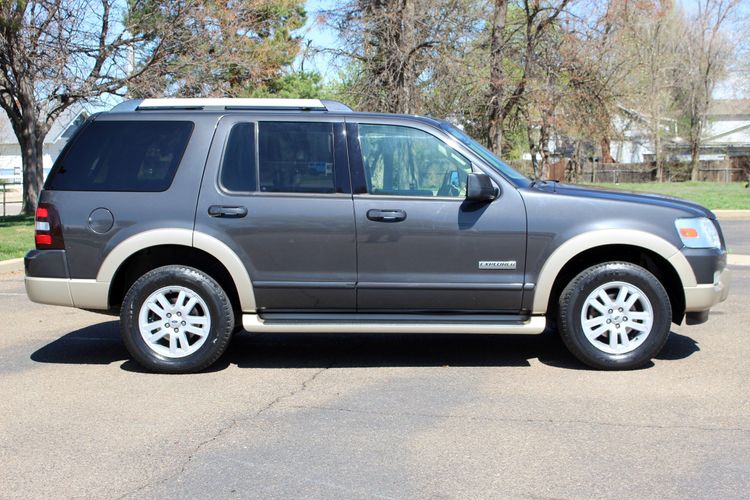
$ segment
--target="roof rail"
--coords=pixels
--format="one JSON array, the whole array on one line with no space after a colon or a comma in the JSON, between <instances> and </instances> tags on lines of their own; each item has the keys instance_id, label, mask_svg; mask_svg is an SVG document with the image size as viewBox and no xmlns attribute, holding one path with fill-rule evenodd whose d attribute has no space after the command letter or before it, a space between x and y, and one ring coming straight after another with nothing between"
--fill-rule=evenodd
<instances>
[{"instance_id":1,"label":"roof rail","mask_svg":"<svg viewBox=\"0 0 750 500\"><path fill-rule=\"evenodd\" d=\"M281 110L349 112L353 111L347 106L335 101L311 99L241 98L157 98L155 99L138 99L126 101L115 106L111 111L118 112L153 110L172 110L176 109L189 110Z\"/></svg>"},{"instance_id":2,"label":"roof rail","mask_svg":"<svg viewBox=\"0 0 750 500\"><path fill-rule=\"evenodd\" d=\"M353 110L347 105L337 101L329 100L322 100L323 105L326 107L327 111L332 112L352 112Z\"/></svg>"},{"instance_id":3,"label":"roof rail","mask_svg":"<svg viewBox=\"0 0 750 500\"><path fill-rule=\"evenodd\" d=\"M144 100L140 99L131 99L122 102L114 106L109 112L120 112L135 111L138 107L138 105Z\"/></svg>"}]
</instances>

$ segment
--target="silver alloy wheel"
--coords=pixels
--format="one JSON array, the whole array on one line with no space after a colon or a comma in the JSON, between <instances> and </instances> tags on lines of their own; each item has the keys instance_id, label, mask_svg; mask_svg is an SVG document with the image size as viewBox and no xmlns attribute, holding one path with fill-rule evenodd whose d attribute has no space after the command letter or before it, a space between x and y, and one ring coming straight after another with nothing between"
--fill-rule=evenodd
<instances>
[{"instance_id":1,"label":"silver alloy wheel","mask_svg":"<svg viewBox=\"0 0 750 500\"><path fill-rule=\"evenodd\" d=\"M651 332L654 318L652 305L644 292L630 283L615 281L599 286L588 295L583 305L581 313L581 325L586 339L596 348L609 354L623 354L634 351L644 342Z\"/></svg>"},{"instance_id":2,"label":"silver alloy wheel","mask_svg":"<svg viewBox=\"0 0 750 500\"><path fill-rule=\"evenodd\" d=\"M168 286L155 291L142 304L139 316L139 327L140 333L147 346L159 355L169 358L181 358L193 354L204 344L210 334L211 322L209 310L204 300L196 292L181 286Z\"/></svg>"}]
</instances>

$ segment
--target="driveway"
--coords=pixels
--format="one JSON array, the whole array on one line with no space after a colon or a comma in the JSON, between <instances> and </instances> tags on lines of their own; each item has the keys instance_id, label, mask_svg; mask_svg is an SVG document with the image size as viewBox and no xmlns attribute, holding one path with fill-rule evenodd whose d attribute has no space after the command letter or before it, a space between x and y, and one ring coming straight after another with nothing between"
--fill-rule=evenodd
<instances>
[{"instance_id":1,"label":"driveway","mask_svg":"<svg viewBox=\"0 0 750 500\"><path fill-rule=\"evenodd\" d=\"M240 334L211 372L186 376L144 374L129 358L121 342L115 318L70 309L32 304L26 299L20 274L0 276L0 488L0 497L415 497L472 497L747 498L750 487L750 351L747 329L750 319L750 267L735 267L733 290L728 301L717 307L708 323L695 327L675 326L666 347L650 367L630 372L589 371L573 359L554 335L531 336ZM730 247L748 244L750 222L725 226Z\"/></svg>"}]
</instances>

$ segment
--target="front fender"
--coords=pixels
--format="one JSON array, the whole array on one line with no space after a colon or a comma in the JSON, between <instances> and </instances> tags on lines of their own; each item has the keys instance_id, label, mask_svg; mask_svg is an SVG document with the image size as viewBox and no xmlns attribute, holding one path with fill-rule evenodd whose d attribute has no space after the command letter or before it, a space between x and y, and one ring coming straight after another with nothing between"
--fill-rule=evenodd
<instances>
[{"instance_id":1,"label":"front fender","mask_svg":"<svg viewBox=\"0 0 750 500\"><path fill-rule=\"evenodd\" d=\"M535 289L532 310L532 314L545 314L554 283L561 270L572 259L583 252L594 248L609 245L625 245L643 248L651 251L661 256L671 264L677 273L684 287L696 286L697 282L695 275L688 261L678 248L666 240L654 234L639 230L621 229L603 229L582 233L566 241L553 251L546 260L539 274Z\"/></svg>"}]
</instances>

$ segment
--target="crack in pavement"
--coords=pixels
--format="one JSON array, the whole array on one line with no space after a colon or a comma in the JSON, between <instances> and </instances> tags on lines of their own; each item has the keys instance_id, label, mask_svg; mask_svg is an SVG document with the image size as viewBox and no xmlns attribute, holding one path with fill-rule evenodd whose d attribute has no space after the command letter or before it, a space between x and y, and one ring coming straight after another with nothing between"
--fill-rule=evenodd
<instances>
[{"instance_id":1,"label":"crack in pavement","mask_svg":"<svg viewBox=\"0 0 750 500\"><path fill-rule=\"evenodd\" d=\"M318 370L311 376L306 379L295 389L288 393L278 396L266 405L250 416L245 418L232 418L227 425L222 427L210 437L202 441L195 446L185 460L181 464L176 472L164 478L152 481L138 487L133 490L118 497L118 500L123 498L130 497L150 487L154 487L163 484L176 478L182 475L195 457L203 447L217 440L223 435L229 432L241 422L247 422L259 416L272 408L280 402L303 392L307 389L310 383L314 382L316 378L324 372L333 366L329 365Z\"/></svg>"},{"instance_id":2,"label":"crack in pavement","mask_svg":"<svg viewBox=\"0 0 750 500\"><path fill-rule=\"evenodd\" d=\"M575 424L594 425L612 427L621 427L635 429L669 429L715 431L750 433L750 429L685 425L676 425L636 424L569 419L565 420L522 418L499 418L464 415L436 414L411 412L401 412L393 413L365 410L319 406L293 405L288 408L352 413L388 417L418 417L442 419L460 419L481 422L505 422L551 424Z\"/></svg>"}]
</instances>

